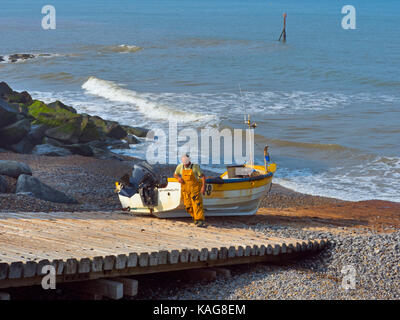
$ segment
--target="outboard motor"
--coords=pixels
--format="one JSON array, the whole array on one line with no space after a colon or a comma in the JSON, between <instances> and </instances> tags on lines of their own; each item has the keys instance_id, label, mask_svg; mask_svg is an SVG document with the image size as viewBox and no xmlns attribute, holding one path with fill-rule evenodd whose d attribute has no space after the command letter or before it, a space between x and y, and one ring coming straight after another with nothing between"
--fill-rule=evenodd
<instances>
[{"instance_id":1,"label":"outboard motor","mask_svg":"<svg viewBox=\"0 0 400 320\"><path fill-rule=\"evenodd\" d=\"M124 186L120 192L121 196L131 197L138 192L144 205L149 207L153 207L157 206L158 202L158 188L164 188L168 185L167 177L158 175L155 171L152 166L145 161L134 165L132 171L132 175L129 179L129 184Z\"/></svg>"}]
</instances>

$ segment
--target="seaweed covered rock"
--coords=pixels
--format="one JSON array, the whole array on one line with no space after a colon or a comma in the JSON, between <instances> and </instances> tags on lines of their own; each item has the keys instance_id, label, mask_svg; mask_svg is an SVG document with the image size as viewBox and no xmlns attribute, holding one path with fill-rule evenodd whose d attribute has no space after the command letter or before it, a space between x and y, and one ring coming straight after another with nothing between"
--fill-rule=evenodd
<instances>
[{"instance_id":1,"label":"seaweed covered rock","mask_svg":"<svg viewBox=\"0 0 400 320\"><path fill-rule=\"evenodd\" d=\"M53 202L60 203L68 203L75 204L78 202L74 198L70 197L64 193L53 188L45 184L38 179L34 177L27 175L23 174L18 177L16 188L16 193L23 194L27 194L40 199Z\"/></svg>"},{"instance_id":2,"label":"seaweed covered rock","mask_svg":"<svg viewBox=\"0 0 400 320\"><path fill-rule=\"evenodd\" d=\"M102 137L98 128L95 124L91 117L87 115L83 115L82 118L81 128L81 132L79 137L79 141L83 143L85 143L101 139Z\"/></svg>"},{"instance_id":3,"label":"seaweed covered rock","mask_svg":"<svg viewBox=\"0 0 400 320\"><path fill-rule=\"evenodd\" d=\"M45 124L51 127L59 126L63 124L67 121L75 118L79 118L80 116L76 114L76 110L75 112L63 107L62 103L55 103L52 108L41 101L35 100L32 104L28 106L28 113L35 119L35 123L40 124Z\"/></svg>"},{"instance_id":4,"label":"seaweed covered rock","mask_svg":"<svg viewBox=\"0 0 400 320\"><path fill-rule=\"evenodd\" d=\"M47 137L49 137L63 142L69 144L75 144L79 142L79 138L81 134L81 126L82 118L78 117L68 121L60 126L48 129L45 133Z\"/></svg>"},{"instance_id":5,"label":"seaweed covered rock","mask_svg":"<svg viewBox=\"0 0 400 320\"><path fill-rule=\"evenodd\" d=\"M64 104L58 100L56 101L49 104L48 103L48 107L55 110L56 111L67 111L72 113L77 114L77 110L72 107L68 106Z\"/></svg>"},{"instance_id":6,"label":"seaweed covered rock","mask_svg":"<svg viewBox=\"0 0 400 320\"><path fill-rule=\"evenodd\" d=\"M0 175L3 175L15 178L18 178L21 174L32 175L32 172L30 167L24 163L16 161L0 160Z\"/></svg>"}]
</instances>

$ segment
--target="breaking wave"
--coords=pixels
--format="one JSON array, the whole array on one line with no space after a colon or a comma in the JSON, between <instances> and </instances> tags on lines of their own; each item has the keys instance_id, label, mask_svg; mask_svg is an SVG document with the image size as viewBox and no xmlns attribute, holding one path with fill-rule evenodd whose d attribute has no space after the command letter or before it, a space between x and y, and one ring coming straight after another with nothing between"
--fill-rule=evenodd
<instances>
[{"instance_id":1,"label":"breaking wave","mask_svg":"<svg viewBox=\"0 0 400 320\"><path fill-rule=\"evenodd\" d=\"M180 110L177 110L165 105L154 102L147 99L145 94L141 94L131 90L123 88L111 81L102 80L95 77L90 77L82 86L88 93L114 102L118 102L130 104L137 108L145 117L157 120L173 120L179 122L211 123L214 123L217 119L216 115L211 115Z\"/></svg>"}]
</instances>

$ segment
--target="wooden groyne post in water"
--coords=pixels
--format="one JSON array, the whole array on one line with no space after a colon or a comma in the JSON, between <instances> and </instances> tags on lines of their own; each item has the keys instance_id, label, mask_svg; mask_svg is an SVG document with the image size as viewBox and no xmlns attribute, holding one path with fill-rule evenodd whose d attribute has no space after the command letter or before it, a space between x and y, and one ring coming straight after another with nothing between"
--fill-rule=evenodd
<instances>
[{"instance_id":1,"label":"wooden groyne post in water","mask_svg":"<svg viewBox=\"0 0 400 320\"><path fill-rule=\"evenodd\" d=\"M286 42L286 21L287 15L285 12L283 15L284 20L283 23L283 29L280 36L278 41L282 41L281 40L283 36L283 42Z\"/></svg>"}]
</instances>

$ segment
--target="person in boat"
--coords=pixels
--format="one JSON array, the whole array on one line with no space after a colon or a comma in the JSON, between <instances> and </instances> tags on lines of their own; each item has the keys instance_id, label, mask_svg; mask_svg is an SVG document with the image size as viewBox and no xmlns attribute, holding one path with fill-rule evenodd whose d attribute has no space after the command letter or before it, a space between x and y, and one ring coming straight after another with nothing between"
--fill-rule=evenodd
<instances>
[{"instance_id":1,"label":"person in boat","mask_svg":"<svg viewBox=\"0 0 400 320\"><path fill-rule=\"evenodd\" d=\"M191 163L190 158L187 154L181 157L182 163L178 165L175 171L174 176L181 184L183 201L186 210L192 217L196 226L201 227L205 227L205 221L203 205L203 196L205 192L205 177L201 170L199 165Z\"/></svg>"}]
</instances>

